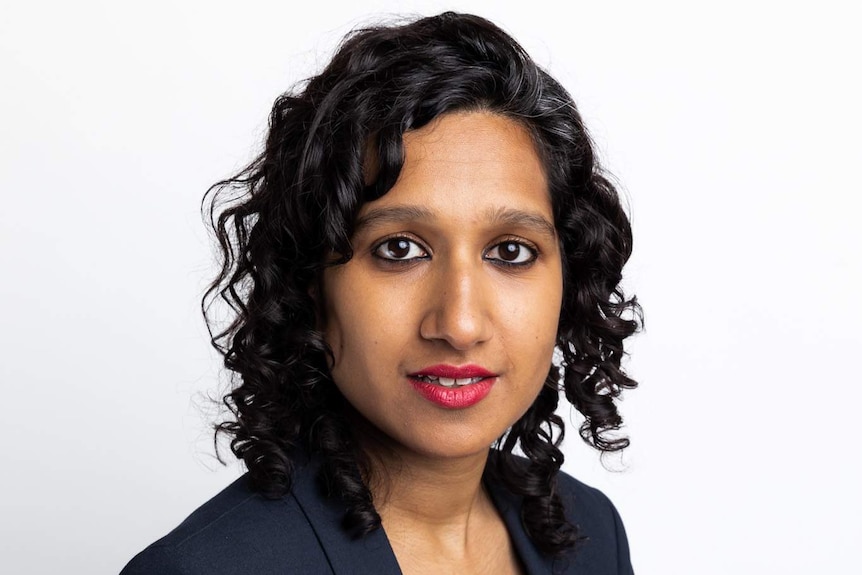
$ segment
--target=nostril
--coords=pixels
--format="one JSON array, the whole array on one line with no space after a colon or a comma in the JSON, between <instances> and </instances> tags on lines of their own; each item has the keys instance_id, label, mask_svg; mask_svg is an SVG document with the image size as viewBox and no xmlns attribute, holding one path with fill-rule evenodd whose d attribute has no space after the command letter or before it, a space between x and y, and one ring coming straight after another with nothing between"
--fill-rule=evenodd
<instances>
[{"instance_id":1,"label":"nostril","mask_svg":"<svg viewBox=\"0 0 862 575\"><path fill-rule=\"evenodd\" d=\"M441 291L428 310L420 327L420 334L424 339L445 341L452 347L459 350L464 350L489 339L491 331L490 321L484 311L484 302L471 291L461 290L454 291L450 289Z\"/></svg>"}]
</instances>

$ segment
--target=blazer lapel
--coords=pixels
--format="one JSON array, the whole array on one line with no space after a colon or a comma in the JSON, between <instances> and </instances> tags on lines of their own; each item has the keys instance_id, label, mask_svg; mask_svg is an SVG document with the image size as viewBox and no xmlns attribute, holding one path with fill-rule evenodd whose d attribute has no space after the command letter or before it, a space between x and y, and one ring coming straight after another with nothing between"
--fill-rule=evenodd
<instances>
[{"instance_id":1,"label":"blazer lapel","mask_svg":"<svg viewBox=\"0 0 862 575\"><path fill-rule=\"evenodd\" d=\"M341 523L345 509L342 503L334 499L325 497L319 492L316 480L317 466L312 463L295 469L292 495L302 510L315 533L335 575L344 575L373 573L381 575L402 575L393 551L382 528L377 530L362 538L354 539L341 528Z\"/></svg>"},{"instance_id":2,"label":"blazer lapel","mask_svg":"<svg viewBox=\"0 0 862 575\"><path fill-rule=\"evenodd\" d=\"M510 538L523 565L529 575L543 575L553 573L554 563L553 559L540 554L530 539L523 526L520 515L520 500L496 482L490 479L486 479L486 486L497 509L505 522Z\"/></svg>"}]
</instances>

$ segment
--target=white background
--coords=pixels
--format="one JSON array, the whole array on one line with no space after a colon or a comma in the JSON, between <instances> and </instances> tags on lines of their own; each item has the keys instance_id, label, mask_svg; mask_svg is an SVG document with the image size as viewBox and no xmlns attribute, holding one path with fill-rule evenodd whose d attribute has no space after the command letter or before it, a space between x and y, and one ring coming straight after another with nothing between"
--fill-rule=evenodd
<instances>
[{"instance_id":1,"label":"white background","mask_svg":"<svg viewBox=\"0 0 862 575\"><path fill-rule=\"evenodd\" d=\"M631 206L636 248L625 281L645 307L647 329L632 342L629 370L642 384L621 405L633 443L623 458L609 457L604 464L570 431L565 469L610 494L627 524L635 568L640 575L859 573L862 512L860 458L860 211L860 44L856 16L832 2L806 8L794 2L570 2L564 10L548 2L310 2L298 10L288 2L18 2L0 9L0 370L3 448L0 478L0 571L7 573L116 573L133 554L163 534L240 472L234 463L223 469L213 458L206 393L217 394L220 370L198 313L198 299L212 272L212 251L197 208L207 186L241 167L257 151L274 97L324 64L342 33L383 13L434 13L446 8L477 12L501 24L570 89Z\"/></svg>"}]
</instances>

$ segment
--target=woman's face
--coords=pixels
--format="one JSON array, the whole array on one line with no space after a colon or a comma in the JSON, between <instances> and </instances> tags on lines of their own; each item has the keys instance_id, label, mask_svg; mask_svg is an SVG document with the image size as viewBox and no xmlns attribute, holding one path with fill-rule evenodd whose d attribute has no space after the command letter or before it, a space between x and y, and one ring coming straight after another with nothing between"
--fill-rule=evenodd
<instances>
[{"instance_id":1,"label":"woman's face","mask_svg":"<svg viewBox=\"0 0 862 575\"><path fill-rule=\"evenodd\" d=\"M398 446L426 457L460 457L483 453L528 409L549 374L562 296L561 258L543 166L526 129L512 120L486 112L446 114L429 125L404 135L406 159L397 183L386 195L361 207L353 241L354 257L346 264L329 268L324 272L325 336L333 352L332 376L339 389L356 410Z\"/></svg>"}]
</instances>

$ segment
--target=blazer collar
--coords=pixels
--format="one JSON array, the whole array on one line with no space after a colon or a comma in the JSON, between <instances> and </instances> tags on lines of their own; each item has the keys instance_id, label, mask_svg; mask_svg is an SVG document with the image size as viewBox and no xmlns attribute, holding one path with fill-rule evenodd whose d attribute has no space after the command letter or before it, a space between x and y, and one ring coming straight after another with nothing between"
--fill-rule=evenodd
<instances>
[{"instance_id":1,"label":"blazer collar","mask_svg":"<svg viewBox=\"0 0 862 575\"><path fill-rule=\"evenodd\" d=\"M345 510L344 504L334 498L326 498L321 495L316 482L318 466L314 461L304 461L300 459L295 470L292 495L314 531L335 575L373 572L380 575L403 575L384 530L380 528L362 538L354 539L340 527ZM492 500L505 523L510 539L528 575L540 575L553 573L553 559L541 555L531 541L523 526L520 515L520 498L512 494L496 481L486 476L484 480Z\"/></svg>"},{"instance_id":2,"label":"blazer collar","mask_svg":"<svg viewBox=\"0 0 862 575\"><path fill-rule=\"evenodd\" d=\"M530 539L524 528L520 515L521 499L508 491L498 482L486 476L485 483L494 504L504 521L512 543L528 575L536 575L553 573L554 560L540 553Z\"/></svg>"},{"instance_id":3,"label":"blazer collar","mask_svg":"<svg viewBox=\"0 0 862 575\"><path fill-rule=\"evenodd\" d=\"M327 558L333 573L337 575L371 572L382 575L402 575L393 551L383 529L376 530L364 537L357 539L352 538L341 526L346 507L337 499L324 497L320 494L316 481L318 466L313 462L305 464L298 462L294 475L292 495L314 531Z\"/></svg>"}]
</instances>

